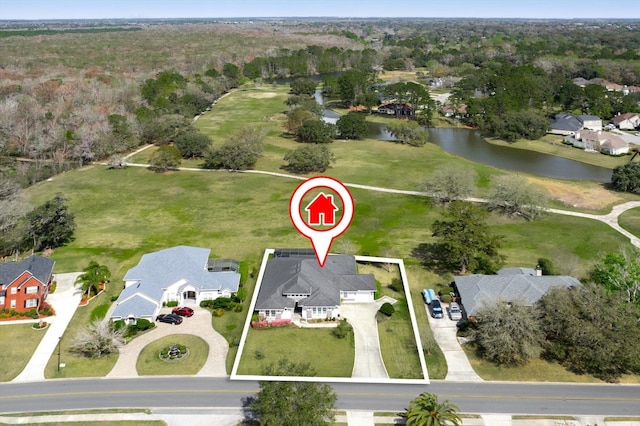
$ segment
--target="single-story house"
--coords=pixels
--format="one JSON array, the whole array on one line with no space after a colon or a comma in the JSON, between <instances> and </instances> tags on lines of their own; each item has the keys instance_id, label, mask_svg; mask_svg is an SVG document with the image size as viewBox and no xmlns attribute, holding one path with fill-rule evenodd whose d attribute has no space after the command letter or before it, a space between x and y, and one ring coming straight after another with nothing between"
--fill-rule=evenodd
<instances>
[{"instance_id":1,"label":"single-story house","mask_svg":"<svg viewBox=\"0 0 640 426\"><path fill-rule=\"evenodd\" d=\"M0 263L0 309L12 309L18 312L26 312L32 309L37 309L45 300L48 295L53 276L52 273L55 262L49 258L32 255L19 262L8 262Z\"/></svg>"},{"instance_id":2,"label":"single-story house","mask_svg":"<svg viewBox=\"0 0 640 426\"><path fill-rule=\"evenodd\" d=\"M571 137L565 137L565 141L571 143L575 146L583 148L589 151L594 151L607 153L611 155L621 155L629 153L629 144L619 136L608 132L583 130L575 133L575 135Z\"/></svg>"},{"instance_id":3,"label":"single-story house","mask_svg":"<svg viewBox=\"0 0 640 426\"><path fill-rule=\"evenodd\" d=\"M466 114L467 112L467 106L466 104L462 104L458 107L457 107L453 105L446 105L442 108L442 112L445 117L460 117Z\"/></svg>"},{"instance_id":4,"label":"single-story house","mask_svg":"<svg viewBox=\"0 0 640 426\"><path fill-rule=\"evenodd\" d=\"M483 304L498 300L507 302L516 301L521 301L527 306L532 306L553 287L570 287L581 285L578 279L568 276L561 276L541 275L541 268L503 268L495 275L482 275L478 274L459 276L455 276L453 286L467 315L471 319L476 316Z\"/></svg>"},{"instance_id":5,"label":"single-story house","mask_svg":"<svg viewBox=\"0 0 640 426\"><path fill-rule=\"evenodd\" d=\"M124 277L125 287L116 301L116 305L110 317L112 321L123 319L129 323L134 323L140 318L153 320L165 302L176 301L180 305L197 305L204 300L213 300L219 297L229 297L238 291L241 276L237 271L237 262L228 260L224 261L209 261L210 249L186 246L178 246L143 255L138 265L128 271Z\"/></svg>"},{"instance_id":6,"label":"single-story house","mask_svg":"<svg viewBox=\"0 0 640 426\"><path fill-rule=\"evenodd\" d=\"M563 135L571 135L583 129L598 130L602 130L602 121L599 117L590 115L578 115L563 112L556 114L555 119L551 124L549 133Z\"/></svg>"},{"instance_id":7,"label":"single-story house","mask_svg":"<svg viewBox=\"0 0 640 426\"><path fill-rule=\"evenodd\" d=\"M286 249L275 251L272 258L267 261L254 309L261 319L293 319L293 314L298 314L305 319L322 319L340 317L340 305L345 302L373 302L376 289L375 277L371 274L357 274L355 257L350 255L329 255L323 267L320 267L314 253Z\"/></svg>"},{"instance_id":8,"label":"single-story house","mask_svg":"<svg viewBox=\"0 0 640 426\"><path fill-rule=\"evenodd\" d=\"M640 113L624 113L626 114L621 114L614 117L611 121L617 128L624 130L632 130L636 128L640 127Z\"/></svg>"}]
</instances>

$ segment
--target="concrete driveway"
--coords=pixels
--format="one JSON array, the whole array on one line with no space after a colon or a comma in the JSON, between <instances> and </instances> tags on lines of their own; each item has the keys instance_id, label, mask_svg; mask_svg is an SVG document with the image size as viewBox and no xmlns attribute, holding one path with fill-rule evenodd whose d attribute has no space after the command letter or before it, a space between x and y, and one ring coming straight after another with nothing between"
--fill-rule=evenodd
<instances>
[{"instance_id":1,"label":"concrete driveway","mask_svg":"<svg viewBox=\"0 0 640 426\"><path fill-rule=\"evenodd\" d=\"M448 373L444 380L459 381L482 381L482 378L476 374L471 365L456 336L457 329L455 321L450 320L446 312L448 312L448 305L443 303L442 306L445 313L444 318L435 319L431 317L429 310L428 305L424 305L435 340L443 352L448 366Z\"/></svg>"},{"instance_id":2,"label":"concrete driveway","mask_svg":"<svg viewBox=\"0 0 640 426\"><path fill-rule=\"evenodd\" d=\"M41 380L45 380L44 371L46 366L51 356L56 349L60 338L64 333L79 304L81 297L81 290L75 286L75 280L82 272L73 272L75 273L55 274L54 279L57 283L56 290L53 294L49 294L46 300L53 308L57 314L52 318L47 320L50 324L46 332L29 361L23 370L13 381L18 382Z\"/></svg>"},{"instance_id":3,"label":"concrete driveway","mask_svg":"<svg viewBox=\"0 0 640 426\"><path fill-rule=\"evenodd\" d=\"M397 303L395 299L385 296L376 301L369 303L343 303L340 308L342 318L346 318L353 328L355 341L355 355L354 366L352 374L353 378L361 377L376 378L389 378L381 355L377 324L376 318L376 314L382 304L386 302L393 303Z\"/></svg>"},{"instance_id":4,"label":"concrete driveway","mask_svg":"<svg viewBox=\"0 0 640 426\"><path fill-rule=\"evenodd\" d=\"M174 325L156 322L156 326L153 330L133 339L130 343L119 349L120 353L116 364L106 377L134 377L138 376L136 369L137 359L142 349L150 343L162 337L178 334L192 334L200 337L206 341L209 346L209 352L204 367L195 375L214 377L223 377L227 375L225 366L228 349L228 344L225 338L215 331L212 327L212 317L209 310L198 307L193 307L195 312L192 317L184 319L180 325ZM172 308L163 308L160 313L170 313Z\"/></svg>"}]
</instances>

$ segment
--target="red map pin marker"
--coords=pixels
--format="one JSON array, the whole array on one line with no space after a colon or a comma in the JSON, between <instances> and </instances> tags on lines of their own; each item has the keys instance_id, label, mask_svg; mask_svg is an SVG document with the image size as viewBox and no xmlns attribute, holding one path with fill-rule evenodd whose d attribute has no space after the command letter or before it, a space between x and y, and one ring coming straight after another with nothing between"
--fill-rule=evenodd
<instances>
[{"instance_id":1,"label":"red map pin marker","mask_svg":"<svg viewBox=\"0 0 640 426\"><path fill-rule=\"evenodd\" d=\"M339 181L330 177L320 176L306 180L295 189L290 200L290 217L295 228L304 236L311 240L319 265L323 267L334 239L346 231L352 220L354 212L354 201L348 189ZM335 213L339 210L332 195L322 192L303 208L307 213L309 224L303 219L301 212L301 206L304 196L312 190L320 188L332 190L341 198L343 212L340 220L335 225ZM314 229L309 225L334 225L328 229Z\"/></svg>"}]
</instances>

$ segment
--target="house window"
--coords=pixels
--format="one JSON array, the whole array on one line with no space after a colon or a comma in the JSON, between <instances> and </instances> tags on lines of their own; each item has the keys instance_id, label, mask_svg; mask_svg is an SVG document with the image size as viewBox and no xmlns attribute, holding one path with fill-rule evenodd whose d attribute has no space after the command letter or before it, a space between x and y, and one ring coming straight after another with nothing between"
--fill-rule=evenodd
<instances>
[{"instance_id":1,"label":"house window","mask_svg":"<svg viewBox=\"0 0 640 426\"><path fill-rule=\"evenodd\" d=\"M14 299L12 300L11 300L10 304L10 308L13 309L15 309L16 305L16 300Z\"/></svg>"},{"instance_id":2,"label":"house window","mask_svg":"<svg viewBox=\"0 0 640 426\"><path fill-rule=\"evenodd\" d=\"M12 287L10 291L10 294L15 294L17 293L17 289L16 287Z\"/></svg>"},{"instance_id":3,"label":"house window","mask_svg":"<svg viewBox=\"0 0 640 426\"><path fill-rule=\"evenodd\" d=\"M24 306L26 308L33 308L38 306L38 299L27 299L26 301L25 299Z\"/></svg>"},{"instance_id":4,"label":"house window","mask_svg":"<svg viewBox=\"0 0 640 426\"><path fill-rule=\"evenodd\" d=\"M1 296L0 299L0 305L4 305L5 301L5 297L3 296Z\"/></svg>"},{"instance_id":5,"label":"house window","mask_svg":"<svg viewBox=\"0 0 640 426\"><path fill-rule=\"evenodd\" d=\"M38 287L36 286L25 287L25 294L36 294L38 291Z\"/></svg>"}]
</instances>

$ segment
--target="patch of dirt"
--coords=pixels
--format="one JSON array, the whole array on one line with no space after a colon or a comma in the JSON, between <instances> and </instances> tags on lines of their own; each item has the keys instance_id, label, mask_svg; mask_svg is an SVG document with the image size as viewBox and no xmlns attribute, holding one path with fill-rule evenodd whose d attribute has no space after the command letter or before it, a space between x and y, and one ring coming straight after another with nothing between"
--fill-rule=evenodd
<instances>
[{"instance_id":1,"label":"patch of dirt","mask_svg":"<svg viewBox=\"0 0 640 426\"><path fill-rule=\"evenodd\" d=\"M260 93L250 93L246 96L253 98L260 99L266 98L270 98L278 96L278 94L274 92L264 92Z\"/></svg>"},{"instance_id":2,"label":"patch of dirt","mask_svg":"<svg viewBox=\"0 0 640 426\"><path fill-rule=\"evenodd\" d=\"M532 177L528 177L528 181L545 189L551 198L562 201L564 204L578 208L600 210L612 205L625 201L616 193L599 186L590 186L590 187Z\"/></svg>"}]
</instances>

